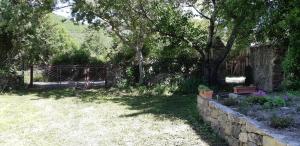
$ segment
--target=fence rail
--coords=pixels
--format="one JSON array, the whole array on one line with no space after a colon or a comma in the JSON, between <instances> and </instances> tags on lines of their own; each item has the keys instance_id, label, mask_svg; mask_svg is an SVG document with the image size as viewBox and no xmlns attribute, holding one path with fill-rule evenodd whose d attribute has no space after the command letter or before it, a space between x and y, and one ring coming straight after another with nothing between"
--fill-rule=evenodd
<instances>
[{"instance_id":1,"label":"fence rail","mask_svg":"<svg viewBox=\"0 0 300 146\"><path fill-rule=\"evenodd\" d=\"M32 86L36 83L42 85L47 85L47 83L52 86L57 85L81 86L82 84L85 88L86 87L92 86L96 84L105 83L106 85L106 81L107 69L105 65L36 65L30 67L30 86Z\"/></svg>"}]
</instances>

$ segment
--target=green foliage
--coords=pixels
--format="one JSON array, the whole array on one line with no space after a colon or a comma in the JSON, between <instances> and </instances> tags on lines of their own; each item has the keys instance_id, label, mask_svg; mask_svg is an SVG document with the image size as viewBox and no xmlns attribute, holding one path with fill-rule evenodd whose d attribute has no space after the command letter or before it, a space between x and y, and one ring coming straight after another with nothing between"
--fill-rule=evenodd
<instances>
[{"instance_id":1,"label":"green foliage","mask_svg":"<svg viewBox=\"0 0 300 146\"><path fill-rule=\"evenodd\" d=\"M89 36L89 32L85 31L88 29L88 26L83 24L77 23L72 21L67 18L52 13L48 15L50 19L53 24L57 25L58 28L63 29L67 32L69 36L71 36L74 40L75 44L79 46L84 43L85 38L86 38L88 34Z\"/></svg>"},{"instance_id":2,"label":"green foliage","mask_svg":"<svg viewBox=\"0 0 300 146\"><path fill-rule=\"evenodd\" d=\"M269 97L267 102L264 103L263 106L265 109L269 109L277 107L281 107L286 106L286 102L283 98L279 97L275 97L273 98Z\"/></svg>"},{"instance_id":3,"label":"green foliage","mask_svg":"<svg viewBox=\"0 0 300 146\"><path fill-rule=\"evenodd\" d=\"M113 46L114 41L112 37L107 34L104 30L100 29L101 30L87 30L86 33L85 39L81 47L81 49L88 51L95 57L96 57L106 62L110 60L116 54L116 50L114 50Z\"/></svg>"},{"instance_id":4,"label":"green foliage","mask_svg":"<svg viewBox=\"0 0 300 146\"><path fill-rule=\"evenodd\" d=\"M271 100L273 105L273 107L281 107L286 106L286 102L283 98L276 96L278 97L275 97Z\"/></svg>"},{"instance_id":5,"label":"green foliage","mask_svg":"<svg viewBox=\"0 0 300 146\"><path fill-rule=\"evenodd\" d=\"M251 97L247 97L246 101L251 104L258 104L262 105L266 103L267 101L268 103L268 97L264 96L249 96Z\"/></svg>"},{"instance_id":6,"label":"green foliage","mask_svg":"<svg viewBox=\"0 0 300 146\"><path fill-rule=\"evenodd\" d=\"M290 117L279 117L274 115L271 117L271 121L270 126L274 128L279 129L287 128L293 125L294 123L294 119Z\"/></svg>"},{"instance_id":7,"label":"green foliage","mask_svg":"<svg viewBox=\"0 0 300 146\"><path fill-rule=\"evenodd\" d=\"M36 35L40 32L41 29L37 29L43 21L45 16L51 9L54 6L55 2L54 0L46 0L40 3L33 0L23 1L0 0L0 7L0 36L4 35L9 37L7 41L11 43L11 45L1 48L1 50L7 50L4 56L7 58L3 58L6 62L4 64L11 67L14 63L20 61L25 54L29 55L34 54L31 48L35 48L40 43L34 43L34 41L40 41ZM32 56L28 58L33 61L40 57L31 55ZM48 54L49 50L47 51L39 50L40 53ZM35 3L34 8L31 4Z\"/></svg>"},{"instance_id":8,"label":"green foliage","mask_svg":"<svg viewBox=\"0 0 300 146\"><path fill-rule=\"evenodd\" d=\"M194 77L189 78L180 80L180 83L179 81L177 92L183 94L195 94L197 93L197 89L198 85L202 83L202 80L198 78Z\"/></svg>"},{"instance_id":9,"label":"green foliage","mask_svg":"<svg viewBox=\"0 0 300 146\"><path fill-rule=\"evenodd\" d=\"M24 37L26 44L24 42L23 45L24 53L22 57L28 63L49 63L49 60L51 60L53 56L57 54L64 53L70 50L73 50L79 48L76 44L72 39L66 32L65 30L52 23L48 16L44 17L43 22L38 26L37 27L34 34Z\"/></svg>"},{"instance_id":10,"label":"green foliage","mask_svg":"<svg viewBox=\"0 0 300 146\"><path fill-rule=\"evenodd\" d=\"M288 50L287 54L283 63L283 67L286 77L286 84L288 89L300 89L300 50L299 48L300 44L299 40L300 34L300 33L296 35L298 36L291 36L291 44L289 49ZM300 25L300 20L299 23ZM300 15L300 12L299 13Z\"/></svg>"},{"instance_id":11,"label":"green foliage","mask_svg":"<svg viewBox=\"0 0 300 146\"><path fill-rule=\"evenodd\" d=\"M10 76L11 75L15 75L16 73L15 72L10 70L7 68L0 68L0 77Z\"/></svg>"},{"instance_id":12,"label":"green foliage","mask_svg":"<svg viewBox=\"0 0 300 146\"><path fill-rule=\"evenodd\" d=\"M204 85L200 84L198 87L198 90L199 92L206 91L210 90L210 88Z\"/></svg>"},{"instance_id":13,"label":"green foliage","mask_svg":"<svg viewBox=\"0 0 300 146\"><path fill-rule=\"evenodd\" d=\"M288 17L287 23L288 22L290 30L289 42L289 46L287 54L283 63L283 67L286 77L287 87L290 89L300 89L300 63L299 65L300 59L300 48L299 50L300 42L299 40L300 36L300 31L299 33L300 27L300 18L299 20L300 14L300 10L299 5L300 7L300 3L299 1L294 3L296 4L294 5L298 6L298 7L291 9Z\"/></svg>"},{"instance_id":14,"label":"green foliage","mask_svg":"<svg viewBox=\"0 0 300 146\"><path fill-rule=\"evenodd\" d=\"M188 78L186 79L181 76L177 75L175 76L169 77L160 82L153 85L145 86L139 86L137 87L138 91L138 93L142 94L155 95L163 95L182 94L196 94L198 85L201 83L201 80L200 80L196 78ZM121 89L127 89L129 88L131 92L132 84L132 82L130 82L130 79L124 79L119 82L118 81L117 87Z\"/></svg>"},{"instance_id":15,"label":"green foliage","mask_svg":"<svg viewBox=\"0 0 300 146\"><path fill-rule=\"evenodd\" d=\"M232 98L225 98L223 102L224 105L229 106L234 106L238 104L238 101L236 99Z\"/></svg>"},{"instance_id":16,"label":"green foliage","mask_svg":"<svg viewBox=\"0 0 300 146\"><path fill-rule=\"evenodd\" d=\"M0 11L1 9L0 18L1 19L0 26L0 36L5 36L6 40L11 45L7 45L0 49L0 53L5 57L0 57L6 61L0 63L0 66L7 66L13 68L22 64L48 64L51 59L55 55L59 53L63 53L67 50L77 49L78 47L66 32L63 28L58 27L51 19L48 14L51 12L56 3L56 0L48 0L38 1L32 0L24 1L20 1L0 0Z\"/></svg>"},{"instance_id":17,"label":"green foliage","mask_svg":"<svg viewBox=\"0 0 300 146\"><path fill-rule=\"evenodd\" d=\"M246 99L246 102L251 105L256 104L262 105L265 109L270 109L276 107L281 107L286 106L286 102L283 98L278 96L274 97L264 96L251 96Z\"/></svg>"},{"instance_id":18,"label":"green foliage","mask_svg":"<svg viewBox=\"0 0 300 146\"><path fill-rule=\"evenodd\" d=\"M73 50L69 52L67 52L65 53L55 57L52 61L52 64L55 65L99 65L103 64L103 62L94 57L91 57L90 53L89 55L89 52L82 50Z\"/></svg>"}]
</instances>

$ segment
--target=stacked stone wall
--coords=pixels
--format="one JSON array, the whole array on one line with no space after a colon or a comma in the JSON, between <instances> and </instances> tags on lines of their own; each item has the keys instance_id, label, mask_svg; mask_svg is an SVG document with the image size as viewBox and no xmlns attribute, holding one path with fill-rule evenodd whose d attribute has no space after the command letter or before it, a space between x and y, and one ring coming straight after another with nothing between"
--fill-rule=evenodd
<instances>
[{"instance_id":1,"label":"stacked stone wall","mask_svg":"<svg viewBox=\"0 0 300 146\"><path fill-rule=\"evenodd\" d=\"M206 122L210 123L212 128L232 146L300 146L300 142L290 141L288 137L279 134L275 134L269 129L256 121L252 120L241 114L213 100L212 100L198 96L197 100L197 104L198 110L200 114Z\"/></svg>"}]
</instances>

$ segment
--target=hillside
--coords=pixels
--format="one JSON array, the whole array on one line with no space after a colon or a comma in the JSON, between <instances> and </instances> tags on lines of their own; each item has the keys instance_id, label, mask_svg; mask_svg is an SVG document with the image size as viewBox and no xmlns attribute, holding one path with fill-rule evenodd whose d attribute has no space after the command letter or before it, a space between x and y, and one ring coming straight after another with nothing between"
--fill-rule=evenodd
<instances>
[{"instance_id":1,"label":"hillside","mask_svg":"<svg viewBox=\"0 0 300 146\"><path fill-rule=\"evenodd\" d=\"M79 43L80 46L83 42L85 38L86 34L86 30L88 27L87 25L79 24L73 24L75 23L71 21L64 17L51 13L49 16L52 21L60 27L62 27L74 40L74 41Z\"/></svg>"}]
</instances>

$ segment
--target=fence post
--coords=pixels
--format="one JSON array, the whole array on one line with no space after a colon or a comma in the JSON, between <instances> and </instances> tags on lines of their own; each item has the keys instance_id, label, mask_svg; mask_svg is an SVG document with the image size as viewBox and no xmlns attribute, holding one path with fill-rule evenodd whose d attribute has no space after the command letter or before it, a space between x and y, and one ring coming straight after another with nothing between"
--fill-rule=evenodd
<instances>
[{"instance_id":1,"label":"fence post","mask_svg":"<svg viewBox=\"0 0 300 146\"><path fill-rule=\"evenodd\" d=\"M104 78L105 82L105 86L107 89L108 86L108 82L107 84L108 80L107 78L108 72L107 74L108 71L107 66L109 65L105 65L104 68L105 75L104 73L105 79Z\"/></svg>"},{"instance_id":2,"label":"fence post","mask_svg":"<svg viewBox=\"0 0 300 146\"><path fill-rule=\"evenodd\" d=\"M30 68L30 82L29 87L33 87L33 65L31 65Z\"/></svg>"}]
</instances>

